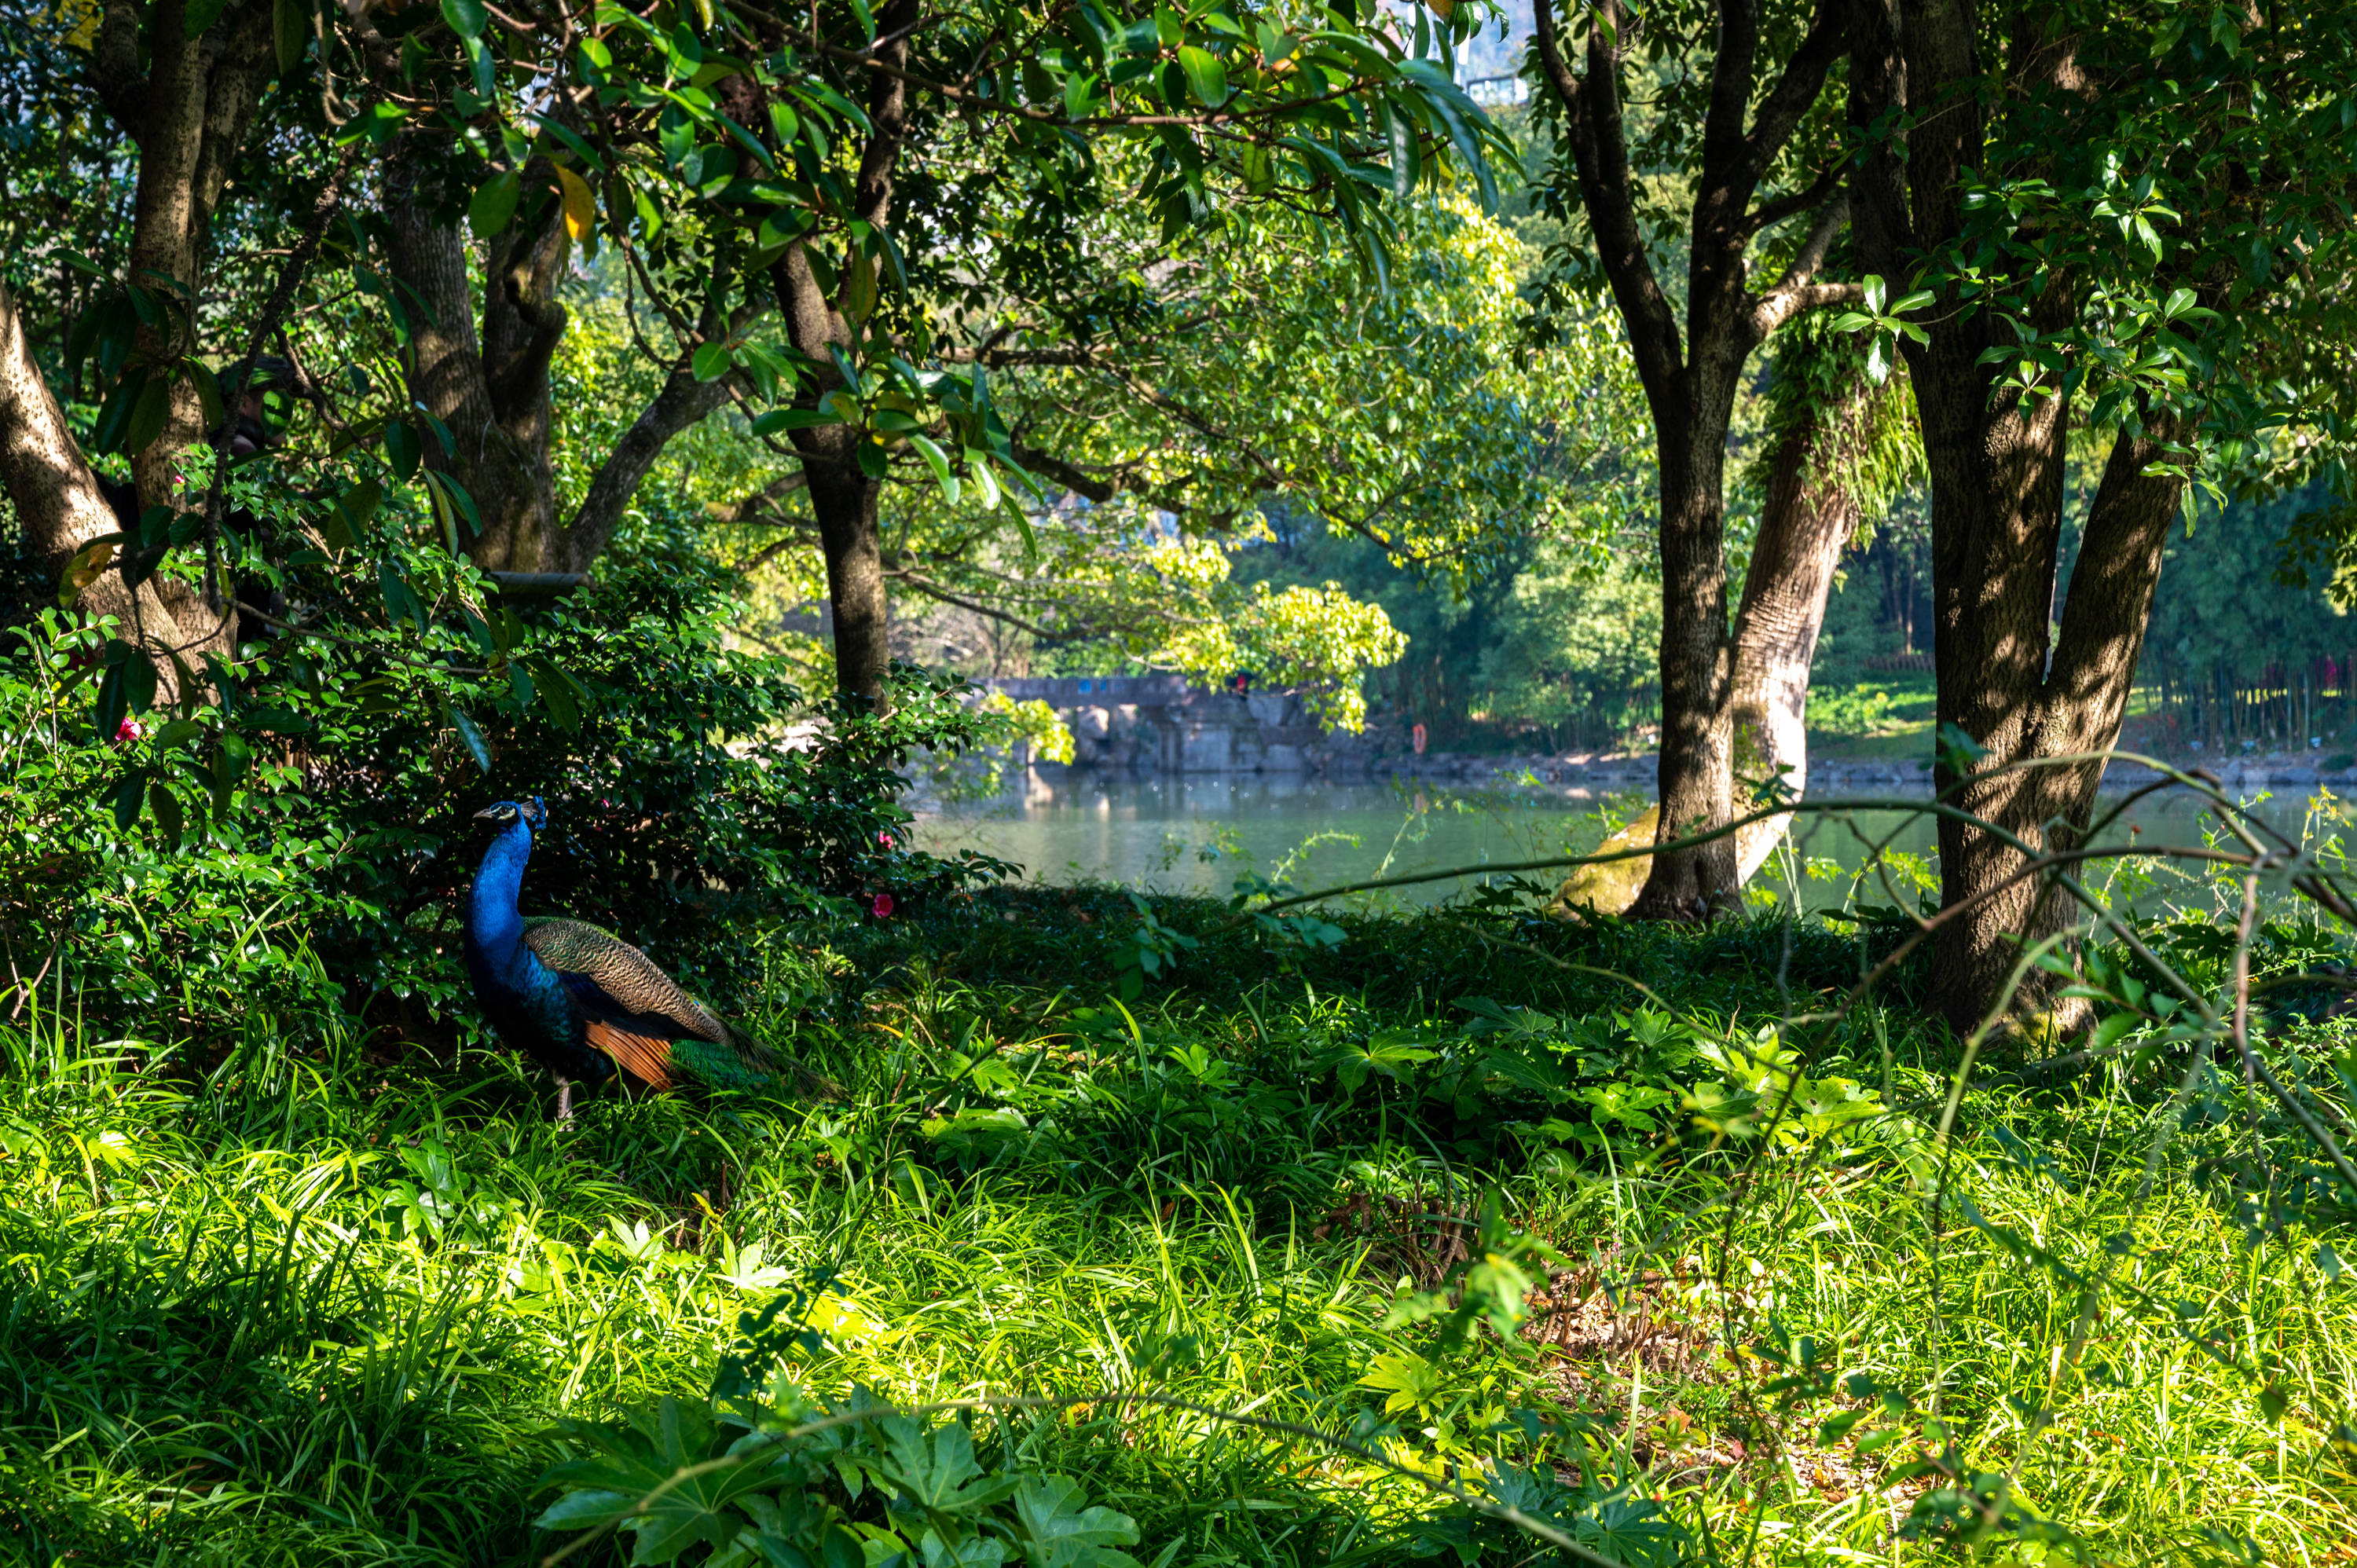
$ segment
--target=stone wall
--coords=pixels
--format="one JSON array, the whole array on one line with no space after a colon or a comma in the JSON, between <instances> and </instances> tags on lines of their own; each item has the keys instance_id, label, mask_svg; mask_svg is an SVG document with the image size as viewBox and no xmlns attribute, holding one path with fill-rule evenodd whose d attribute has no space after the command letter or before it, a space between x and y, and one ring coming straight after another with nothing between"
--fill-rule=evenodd
<instances>
[{"instance_id":1,"label":"stone wall","mask_svg":"<svg viewBox=\"0 0 2357 1568\"><path fill-rule=\"evenodd\" d=\"M1484 786L1506 786L1524 780L1611 791L1652 789L1657 758L1651 753L1473 756L1437 752L1415 756L1397 727L1372 722L1364 735L1326 734L1290 694L1207 691L1172 675L996 679L984 683L1018 701L1042 700L1058 713L1075 735L1075 768L1126 774L1250 773L1315 775L1344 781L1391 777ZM1932 786L1929 760L1825 758L1813 761L1806 785L1818 794L1930 796ZM2357 769L2324 770L2313 756L2252 756L2206 761L2228 789L2328 787L2357 792ZM2157 778L2143 767L2120 762L2108 769L2105 785L2114 789L2136 788ZM1061 766L1039 763L1044 778L1060 777Z\"/></svg>"},{"instance_id":2,"label":"stone wall","mask_svg":"<svg viewBox=\"0 0 2357 1568\"><path fill-rule=\"evenodd\" d=\"M1366 752L1363 737L1324 736L1296 696L1207 691L1174 676L995 679L985 684L1017 701L1043 701L1059 714L1075 737L1075 767L1135 774L1207 773L1322 773L1330 769L1339 749Z\"/></svg>"}]
</instances>

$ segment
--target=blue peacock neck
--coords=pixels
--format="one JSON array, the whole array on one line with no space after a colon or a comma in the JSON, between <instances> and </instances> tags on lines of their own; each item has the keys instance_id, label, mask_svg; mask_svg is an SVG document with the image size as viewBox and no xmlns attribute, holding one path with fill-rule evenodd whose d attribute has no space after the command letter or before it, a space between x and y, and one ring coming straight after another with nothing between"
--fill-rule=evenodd
<instances>
[{"instance_id":1,"label":"blue peacock neck","mask_svg":"<svg viewBox=\"0 0 2357 1568\"><path fill-rule=\"evenodd\" d=\"M495 839L480 865L472 886L467 935L470 944L497 961L511 958L521 943L523 928L518 907L522 874L532 848L532 829L520 816L510 822Z\"/></svg>"}]
</instances>

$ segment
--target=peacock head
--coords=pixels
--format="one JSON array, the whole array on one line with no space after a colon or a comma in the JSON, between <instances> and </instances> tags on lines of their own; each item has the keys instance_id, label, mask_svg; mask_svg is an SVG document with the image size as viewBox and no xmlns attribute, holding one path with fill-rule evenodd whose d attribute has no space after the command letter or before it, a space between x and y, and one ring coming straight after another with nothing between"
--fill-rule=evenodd
<instances>
[{"instance_id":1,"label":"peacock head","mask_svg":"<svg viewBox=\"0 0 2357 1568\"><path fill-rule=\"evenodd\" d=\"M503 830L519 822L528 830L538 830L546 822L547 813L542 798L535 796L522 801L508 800L498 801L475 814L479 819L490 821Z\"/></svg>"}]
</instances>

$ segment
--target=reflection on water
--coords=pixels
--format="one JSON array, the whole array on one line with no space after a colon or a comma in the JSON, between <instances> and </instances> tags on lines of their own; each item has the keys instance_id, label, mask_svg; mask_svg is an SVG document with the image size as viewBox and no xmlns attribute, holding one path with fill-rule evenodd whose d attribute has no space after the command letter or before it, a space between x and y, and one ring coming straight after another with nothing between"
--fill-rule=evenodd
<instances>
[{"instance_id":1,"label":"reflection on water","mask_svg":"<svg viewBox=\"0 0 2357 1568\"><path fill-rule=\"evenodd\" d=\"M1056 883L1097 879L1161 890L1230 895L1241 875L1282 879L1306 890L1369 879L1585 854L1648 800L1559 787L1475 791L1406 781L1349 783L1267 776L1211 776L1119 779L1071 775L1051 784L1033 778L1020 798L920 815L919 846L942 854L970 847L1023 865L1029 880ZM1842 908L1846 903L1912 905L1937 882L1937 831L1931 816L1882 811L1800 817L1785 849L1755 878L1755 897L1797 897L1808 908ZM2209 874L2137 861L2101 861L2090 867L2088 882L2147 913L2216 906ZM2103 837L2104 843L2201 847L2218 827L2193 795L2173 791L2137 801ZM2334 801L2321 807L2293 793L2265 802L2261 814L2294 836L2352 838ZM1480 872L1391 890L1383 897L1426 904L1461 895L1485 879ZM1858 885L1855 874L1870 860L1872 845L1886 852Z\"/></svg>"},{"instance_id":2,"label":"reflection on water","mask_svg":"<svg viewBox=\"0 0 2357 1568\"><path fill-rule=\"evenodd\" d=\"M1408 783L1338 783L1286 777L1211 775L1136 779L1072 776L1050 785L1035 778L1021 799L920 818L920 845L939 854L970 847L1020 864L1030 879L1051 882L1099 879L1165 890L1229 895L1240 875L1284 878L1305 889L1370 878L1583 854L1644 801L1633 795L1612 800L1582 789L1473 791ZM1454 878L1400 890L1397 897L1429 903L1463 892L1476 878Z\"/></svg>"}]
</instances>

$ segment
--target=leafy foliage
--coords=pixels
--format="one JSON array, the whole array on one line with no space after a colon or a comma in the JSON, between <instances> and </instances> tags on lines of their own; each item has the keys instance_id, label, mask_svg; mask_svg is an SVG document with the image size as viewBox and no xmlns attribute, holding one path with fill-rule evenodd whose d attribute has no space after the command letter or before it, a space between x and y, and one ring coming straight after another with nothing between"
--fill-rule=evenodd
<instances>
[{"instance_id":1,"label":"leafy foliage","mask_svg":"<svg viewBox=\"0 0 2357 1568\"><path fill-rule=\"evenodd\" d=\"M909 818L899 802L912 749L946 754L1003 735L964 695L963 682L902 672L897 704L880 717L834 705L813 717L775 661L726 650L727 580L694 558L615 559L594 586L553 606L500 600L464 564L388 534L379 570L333 569L323 554L289 581L336 630L290 632L219 680L220 702L156 714L145 661L103 662L100 637L48 614L0 671L16 762L1 786L16 880L5 911L13 947L70 968L97 1015L126 1017L175 996L192 1031L262 1008L360 1007L377 992L463 1011L451 914L473 871L476 807L494 798L546 797L557 829L533 864L535 906L612 926L640 944L690 949L715 918L757 925L844 895L917 902L1003 869L971 855L953 864L890 846ZM730 993L760 972L742 948L702 978Z\"/></svg>"}]
</instances>

